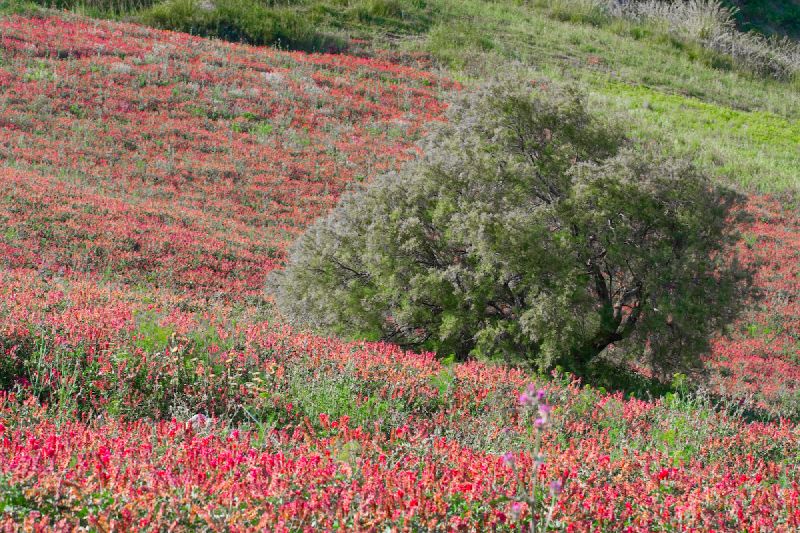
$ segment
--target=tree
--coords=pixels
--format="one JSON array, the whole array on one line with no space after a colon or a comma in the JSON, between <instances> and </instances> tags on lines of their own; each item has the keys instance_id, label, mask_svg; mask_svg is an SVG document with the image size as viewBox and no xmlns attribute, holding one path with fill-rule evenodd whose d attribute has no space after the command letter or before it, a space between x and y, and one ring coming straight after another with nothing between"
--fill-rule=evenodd
<instances>
[{"instance_id":1,"label":"tree","mask_svg":"<svg viewBox=\"0 0 800 533\"><path fill-rule=\"evenodd\" d=\"M741 291L746 287L735 259L736 232L731 220L740 197L715 184L689 161L665 157L625 139L620 126L588 110L585 99L574 90L511 79L492 82L478 91L457 96L449 109L447 122L436 126L423 145L424 157L345 196L331 213L314 224L292 247L286 268L273 279L278 308L296 322L341 335L386 340L461 358L476 356L529 360L543 370L560 365L587 376L592 362L611 345L665 373L696 364L712 333L738 314Z\"/></svg>"}]
</instances>

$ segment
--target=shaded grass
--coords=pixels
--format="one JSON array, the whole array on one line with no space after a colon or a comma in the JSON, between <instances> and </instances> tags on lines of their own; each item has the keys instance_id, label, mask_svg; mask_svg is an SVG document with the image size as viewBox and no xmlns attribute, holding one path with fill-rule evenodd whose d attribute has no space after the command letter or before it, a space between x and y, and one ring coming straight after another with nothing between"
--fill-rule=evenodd
<instances>
[{"instance_id":1,"label":"shaded grass","mask_svg":"<svg viewBox=\"0 0 800 533\"><path fill-rule=\"evenodd\" d=\"M276 45L298 50L311 51L338 52L344 49L344 41L340 38L317 30L307 18L293 9L276 9L251 0L223 0L209 1L185 0L169 0L152 6L140 15L141 20L151 26L184 32L205 37L214 37L235 42L243 42L258 45Z\"/></svg>"},{"instance_id":2,"label":"shaded grass","mask_svg":"<svg viewBox=\"0 0 800 533\"><path fill-rule=\"evenodd\" d=\"M348 49L350 39L368 37L377 29L394 34L420 33L427 30L432 20L432 10L428 0L35 0L40 6L73 11L92 17L130 20L158 28L256 45L272 45L293 50L312 52L342 52Z\"/></svg>"},{"instance_id":3,"label":"shaded grass","mask_svg":"<svg viewBox=\"0 0 800 533\"><path fill-rule=\"evenodd\" d=\"M757 31L769 35L784 35L796 39L800 38L800 3L796 0L727 0L725 3L737 8L738 12L734 16L740 29L744 31Z\"/></svg>"}]
</instances>

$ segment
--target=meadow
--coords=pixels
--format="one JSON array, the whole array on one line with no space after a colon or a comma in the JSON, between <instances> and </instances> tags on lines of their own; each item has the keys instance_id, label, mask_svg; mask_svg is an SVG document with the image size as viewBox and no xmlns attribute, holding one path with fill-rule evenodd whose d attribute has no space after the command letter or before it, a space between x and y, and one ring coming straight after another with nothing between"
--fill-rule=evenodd
<instances>
[{"instance_id":1,"label":"meadow","mask_svg":"<svg viewBox=\"0 0 800 533\"><path fill-rule=\"evenodd\" d=\"M295 531L334 530L525 531L534 515L539 531L797 531L800 527L800 222L796 192L800 163L798 82L761 78L646 27L615 21L575 21L538 4L467 1L416 3L408 10L378 9L380 2L360 2L345 11L319 11L326 32L347 43L344 54L311 53L215 40L134 24L14 4L0 19L0 520L5 531L254 530ZM282 266L288 246L312 221L332 208L343 192L417 157L427 124L442 119L447 92L462 91L507 60L535 64L542 74L580 84L607 113L629 112L631 134L679 153L697 148L702 166L749 195L739 252L754 268L760 293L745 317L714 341L705 376L676 375L672 383L656 386L633 372L626 387L585 385L563 371L541 376L525 368L484 361L455 362L381 342L323 337L284 325L264 287L266 275Z\"/></svg>"}]
</instances>

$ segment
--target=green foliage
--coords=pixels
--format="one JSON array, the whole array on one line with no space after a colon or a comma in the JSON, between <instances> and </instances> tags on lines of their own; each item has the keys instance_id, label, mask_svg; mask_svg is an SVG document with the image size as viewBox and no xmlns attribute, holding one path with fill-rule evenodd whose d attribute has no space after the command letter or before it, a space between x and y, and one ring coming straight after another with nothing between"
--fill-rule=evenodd
<instances>
[{"instance_id":1,"label":"green foliage","mask_svg":"<svg viewBox=\"0 0 800 533\"><path fill-rule=\"evenodd\" d=\"M31 13L36 11L37 7L35 3L24 0L0 0L0 15L14 14L23 15Z\"/></svg>"},{"instance_id":2,"label":"green foliage","mask_svg":"<svg viewBox=\"0 0 800 533\"><path fill-rule=\"evenodd\" d=\"M377 388L384 385L357 378L352 368L331 368L324 364L312 370L297 368L291 370L289 380L290 384L288 394L297 409L316 424L319 420L320 415L327 415L333 421L345 416L350 417L352 425L365 427L376 424L386 429L400 425L410 414L412 407L407 398L385 398L375 393Z\"/></svg>"},{"instance_id":3,"label":"green foliage","mask_svg":"<svg viewBox=\"0 0 800 533\"><path fill-rule=\"evenodd\" d=\"M547 9L550 16L558 20L579 23L589 24L599 26L606 24L612 19L607 8L607 2L600 0L537 0L537 5Z\"/></svg>"},{"instance_id":4,"label":"green foliage","mask_svg":"<svg viewBox=\"0 0 800 533\"><path fill-rule=\"evenodd\" d=\"M316 224L294 245L286 270L274 276L278 306L292 320L342 335L380 337L408 346L417 346L462 358L478 356L529 361L543 370L560 365L586 376L590 363L612 343L664 374L693 365L711 333L737 314L740 292L746 285L731 254L736 235L727 222L740 197L715 185L688 161L668 159L626 142L620 127L588 111L584 98L574 91L513 76L457 98L450 107L447 123L440 125L424 145L426 157L347 196L336 210Z\"/></svg>"},{"instance_id":5,"label":"green foliage","mask_svg":"<svg viewBox=\"0 0 800 533\"><path fill-rule=\"evenodd\" d=\"M171 328L161 326L159 323L159 318L155 313L150 312L139 314L136 318L137 326L135 334L136 341L135 345L143 350L147 353L156 353L167 348L174 332Z\"/></svg>"},{"instance_id":6,"label":"green foliage","mask_svg":"<svg viewBox=\"0 0 800 533\"><path fill-rule=\"evenodd\" d=\"M767 35L784 35L796 39L800 38L800 4L795 0L727 0L723 3L735 8L734 16L738 25L742 31L748 31L755 30Z\"/></svg>"},{"instance_id":7,"label":"green foliage","mask_svg":"<svg viewBox=\"0 0 800 533\"><path fill-rule=\"evenodd\" d=\"M310 21L294 10L275 8L253 0L169 0L154 6L142 15L143 21L157 27L185 32L197 35L260 45L273 44L299 50L318 51L339 51L343 45L337 38L317 32Z\"/></svg>"},{"instance_id":8,"label":"green foliage","mask_svg":"<svg viewBox=\"0 0 800 533\"><path fill-rule=\"evenodd\" d=\"M37 3L50 8L79 11L90 16L107 17L115 17L149 8L154 4L156 0L35 0Z\"/></svg>"},{"instance_id":9,"label":"green foliage","mask_svg":"<svg viewBox=\"0 0 800 533\"><path fill-rule=\"evenodd\" d=\"M166 0L145 11L139 16L143 22L156 27L186 32L198 35L259 45L273 45L296 50L324 52L340 52L346 49L347 43L340 30L357 30L362 26L384 27L388 31L417 31L425 28L428 21L426 15L428 7L424 0L303 0L285 2L265 0Z\"/></svg>"}]
</instances>

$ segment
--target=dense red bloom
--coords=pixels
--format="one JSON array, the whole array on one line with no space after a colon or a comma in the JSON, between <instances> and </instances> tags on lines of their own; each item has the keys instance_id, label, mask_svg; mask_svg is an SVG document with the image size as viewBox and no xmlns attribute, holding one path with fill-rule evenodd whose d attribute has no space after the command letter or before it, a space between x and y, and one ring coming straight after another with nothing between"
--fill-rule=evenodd
<instances>
[{"instance_id":1,"label":"dense red bloom","mask_svg":"<svg viewBox=\"0 0 800 533\"><path fill-rule=\"evenodd\" d=\"M752 197L747 208L753 220L742 228L744 239L739 248L744 260L757 265L755 285L762 292L758 300L753 303L753 312L739 324L732 338L720 339L714 343L712 353L708 359L709 366L715 370L713 383L716 390L725 395L742 398L762 407L777 408L782 404L794 405L795 413L800 407L800 345L797 341L800 325L800 253L800 217L791 206L784 207L778 200L766 197Z\"/></svg>"}]
</instances>

